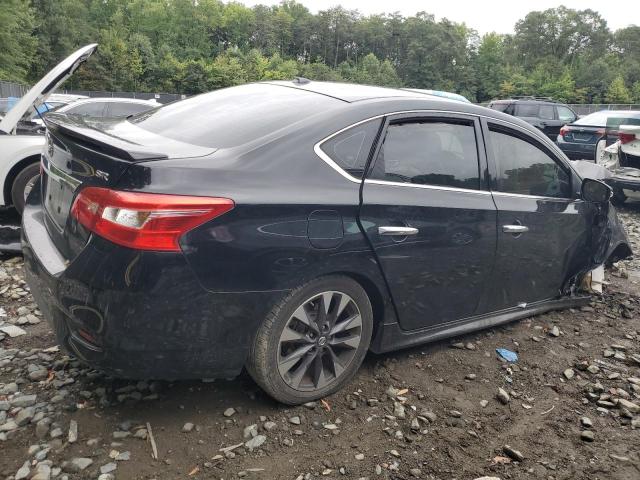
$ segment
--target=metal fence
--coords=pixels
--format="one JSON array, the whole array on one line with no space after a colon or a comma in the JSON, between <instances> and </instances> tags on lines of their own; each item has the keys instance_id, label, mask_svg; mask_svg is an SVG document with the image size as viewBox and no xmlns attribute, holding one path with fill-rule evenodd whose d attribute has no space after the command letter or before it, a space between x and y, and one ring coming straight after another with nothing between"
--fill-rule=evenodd
<instances>
[{"instance_id":1,"label":"metal fence","mask_svg":"<svg viewBox=\"0 0 640 480\"><path fill-rule=\"evenodd\" d=\"M127 92L93 91L71 90L58 90L58 93L66 93L84 95L91 97L117 97L147 99L155 99L162 104L186 98L185 94L167 93ZM640 104L570 104L571 108L580 115L584 115L601 110L640 110ZM0 98L9 97L20 97L27 91L29 87L12 82L0 81Z\"/></svg>"},{"instance_id":2,"label":"metal fence","mask_svg":"<svg viewBox=\"0 0 640 480\"><path fill-rule=\"evenodd\" d=\"M110 97L147 99L153 99L163 104L186 98L185 94L165 93L131 92L90 91L60 89L55 92L58 93L84 95L90 97ZM12 82L0 81L0 98L13 97L20 97L26 93L30 87Z\"/></svg>"},{"instance_id":3,"label":"metal fence","mask_svg":"<svg viewBox=\"0 0 640 480\"><path fill-rule=\"evenodd\" d=\"M186 94L162 93L134 92L121 92L99 91L67 90L58 90L57 93L73 94L78 95L83 95L94 98L114 97L119 98L134 98L147 100L154 99L158 102L164 104L186 98Z\"/></svg>"},{"instance_id":4,"label":"metal fence","mask_svg":"<svg viewBox=\"0 0 640 480\"><path fill-rule=\"evenodd\" d=\"M21 97L28 89L26 86L11 82L4 81L0 81L0 98L13 97Z\"/></svg>"},{"instance_id":5,"label":"metal fence","mask_svg":"<svg viewBox=\"0 0 640 480\"><path fill-rule=\"evenodd\" d=\"M640 104L568 104L577 114L582 115L586 115L597 111L606 110L640 110Z\"/></svg>"}]
</instances>

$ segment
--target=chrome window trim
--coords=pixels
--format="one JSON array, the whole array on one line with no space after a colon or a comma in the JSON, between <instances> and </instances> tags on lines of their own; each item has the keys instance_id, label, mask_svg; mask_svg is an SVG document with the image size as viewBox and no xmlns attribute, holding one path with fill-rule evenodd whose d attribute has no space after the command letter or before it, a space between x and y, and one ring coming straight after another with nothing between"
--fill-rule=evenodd
<instances>
[{"instance_id":1,"label":"chrome window trim","mask_svg":"<svg viewBox=\"0 0 640 480\"><path fill-rule=\"evenodd\" d=\"M491 191L492 194L498 196L517 197L524 198L539 199L559 201L572 202L578 201L579 199L570 198L566 197L556 197L542 196L522 194L513 193L507 192L495 191Z\"/></svg>"},{"instance_id":2,"label":"chrome window trim","mask_svg":"<svg viewBox=\"0 0 640 480\"><path fill-rule=\"evenodd\" d=\"M492 192L488 190L466 189L462 188L433 185L410 183L396 182L383 180L371 179L365 179L363 183L368 184L385 185L403 187L420 188L425 189L447 191L476 194L487 195L491 195Z\"/></svg>"},{"instance_id":3,"label":"chrome window trim","mask_svg":"<svg viewBox=\"0 0 640 480\"><path fill-rule=\"evenodd\" d=\"M477 114L444 110L404 110L375 115L349 125L333 133L314 144L314 151L318 157L343 177L353 183L362 183L363 179L359 179L351 175L341 167L328 155L321 149L321 145L329 140L345 131L362 124L373 120L396 115L409 114L449 114L480 118L485 118L491 120L496 120L511 125L515 127L522 128L521 126L511 122L499 119L495 119L489 116ZM399 184L405 186L417 186L426 187L426 186L415 184ZM464 189L460 189L460 191L471 191ZM387 182L389 183L396 184L396 182ZM476 190L484 192L486 190Z\"/></svg>"}]
</instances>

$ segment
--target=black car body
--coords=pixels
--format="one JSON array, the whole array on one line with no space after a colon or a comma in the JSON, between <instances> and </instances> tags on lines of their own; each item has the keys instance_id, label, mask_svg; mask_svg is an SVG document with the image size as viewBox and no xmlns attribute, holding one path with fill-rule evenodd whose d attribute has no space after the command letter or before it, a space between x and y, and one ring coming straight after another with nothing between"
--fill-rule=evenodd
<instances>
[{"instance_id":1,"label":"black car body","mask_svg":"<svg viewBox=\"0 0 640 480\"><path fill-rule=\"evenodd\" d=\"M618 136L617 126L631 120L640 120L640 112L626 111L603 110L585 116L572 123L562 127L556 140L557 144L567 157L574 160L595 160L599 142L604 141L603 147L617 140Z\"/></svg>"},{"instance_id":2,"label":"black car body","mask_svg":"<svg viewBox=\"0 0 640 480\"><path fill-rule=\"evenodd\" d=\"M581 200L581 179L558 148L534 127L513 117L478 106L394 89L304 81L250 84L193 97L123 121L92 120L49 115L41 185L30 195L23 216L23 246L28 284L46 315L52 320L60 342L84 360L119 376L177 378L228 377L237 375L245 365L263 388L283 402L294 403L336 391L342 370L358 366L362 356L348 361L325 344L365 342L364 351L384 352L576 304L585 299L575 294L581 278L597 264L630 254L628 243L611 207ZM298 349L302 359L295 372L310 364L318 350L334 357L317 360L318 370L297 390L283 385L274 362L293 357L282 348L284 335L292 342L310 341L314 346ZM343 306L359 323L345 336L348 321L337 319ZM182 214L199 217L184 228ZM281 316L292 319L273 334ZM323 328L344 330L329 338Z\"/></svg>"},{"instance_id":3,"label":"black car body","mask_svg":"<svg viewBox=\"0 0 640 480\"><path fill-rule=\"evenodd\" d=\"M525 97L520 98L501 100L495 100L489 103L488 107L519 118L529 123L540 130L552 140L555 141L557 136L564 125L575 122L579 117L569 106L546 98Z\"/></svg>"}]
</instances>

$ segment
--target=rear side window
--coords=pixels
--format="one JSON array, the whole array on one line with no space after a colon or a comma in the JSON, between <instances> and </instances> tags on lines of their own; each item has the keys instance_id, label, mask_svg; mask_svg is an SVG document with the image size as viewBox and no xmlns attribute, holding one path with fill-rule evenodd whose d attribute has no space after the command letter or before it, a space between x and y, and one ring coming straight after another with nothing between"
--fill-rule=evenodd
<instances>
[{"instance_id":1,"label":"rear side window","mask_svg":"<svg viewBox=\"0 0 640 480\"><path fill-rule=\"evenodd\" d=\"M474 189L479 189L480 184L477 145L474 124L466 121L446 120L416 122L391 124L388 128L371 173L371 178L396 182Z\"/></svg>"},{"instance_id":2,"label":"rear side window","mask_svg":"<svg viewBox=\"0 0 640 480\"><path fill-rule=\"evenodd\" d=\"M501 192L548 197L567 198L571 197L570 178L568 172L563 168L543 149L533 140L529 141L506 129L490 125L490 140L497 172L497 190Z\"/></svg>"},{"instance_id":3,"label":"rear side window","mask_svg":"<svg viewBox=\"0 0 640 480\"><path fill-rule=\"evenodd\" d=\"M116 103L118 102L110 102L108 105L108 109L106 115L110 117L120 117L127 116L144 112L154 107L150 105L128 102Z\"/></svg>"},{"instance_id":4,"label":"rear side window","mask_svg":"<svg viewBox=\"0 0 640 480\"><path fill-rule=\"evenodd\" d=\"M539 108L539 118L547 120L552 120L555 118L554 107L553 105L541 105Z\"/></svg>"},{"instance_id":5,"label":"rear side window","mask_svg":"<svg viewBox=\"0 0 640 480\"><path fill-rule=\"evenodd\" d=\"M343 105L343 101L301 89L265 84L247 84L199 95L166 105L131 118L129 121L150 132L179 141L212 148L232 148L255 140L292 125L315 114Z\"/></svg>"},{"instance_id":6,"label":"rear side window","mask_svg":"<svg viewBox=\"0 0 640 480\"><path fill-rule=\"evenodd\" d=\"M490 108L501 112L505 112L509 106L511 104L507 103L492 103L490 106Z\"/></svg>"},{"instance_id":7,"label":"rear side window","mask_svg":"<svg viewBox=\"0 0 640 480\"><path fill-rule=\"evenodd\" d=\"M76 106L70 106L66 113L88 116L100 117L104 116L105 102L92 102L80 104Z\"/></svg>"},{"instance_id":8,"label":"rear side window","mask_svg":"<svg viewBox=\"0 0 640 480\"><path fill-rule=\"evenodd\" d=\"M521 117L538 117L539 106L535 104L516 104L515 115Z\"/></svg>"},{"instance_id":9,"label":"rear side window","mask_svg":"<svg viewBox=\"0 0 640 480\"><path fill-rule=\"evenodd\" d=\"M373 120L351 128L339 134L328 140L321 145L321 149L339 166L354 177L362 178L371 149L379 130L381 120Z\"/></svg>"}]
</instances>

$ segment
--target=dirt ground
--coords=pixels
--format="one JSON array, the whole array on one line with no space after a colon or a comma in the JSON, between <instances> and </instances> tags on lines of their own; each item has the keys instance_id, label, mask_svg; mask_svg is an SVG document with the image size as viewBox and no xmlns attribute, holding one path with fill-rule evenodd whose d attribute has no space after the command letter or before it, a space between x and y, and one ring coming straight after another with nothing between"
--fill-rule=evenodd
<instances>
[{"instance_id":1,"label":"dirt ground","mask_svg":"<svg viewBox=\"0 0 640 480\"><path fill-rule=\"evenodd\" d=\"M594 296L591 305L577 310L554 312L474 334L382 356L369 355L355 380L343 391L313 405L286 408L263 395L247 375L231 381L166 383L117 381L85 368L63 353L46 350L56 345L50 327L41 320L23 281L20 257L5 257L0 268L0 322L20 324L27 334L0 340L0 478L173 479L322 479L475 479L485 476L503 479L640 479L640 390L640 271L634 259L608 272L604 295ZM640 207L632 205L621 212L634 244L640 235ZM509 364L498 359L496 347L517 351L519 361ZM154 459L146 424L150 425L159 458ZM19 399L32 394L38 395L31 408ZM77 422L77 440L74 434L73 421Z\"/></svg>"}]
</instances>

